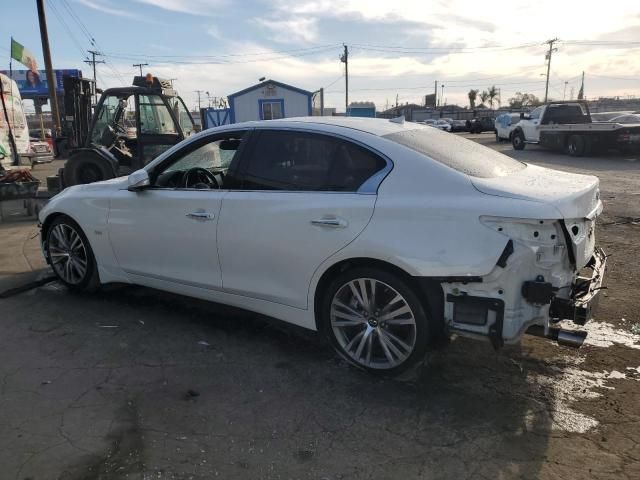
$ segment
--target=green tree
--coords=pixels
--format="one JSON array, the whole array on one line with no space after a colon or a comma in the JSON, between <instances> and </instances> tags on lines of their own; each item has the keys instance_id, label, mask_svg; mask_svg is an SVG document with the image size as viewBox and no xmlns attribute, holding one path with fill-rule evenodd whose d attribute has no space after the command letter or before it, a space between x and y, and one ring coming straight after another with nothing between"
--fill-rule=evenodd
<instances>
[{"instance_id":1,"label":"green tree","mask_svg":"<svg viewBox=\"0 0 640 480\"><path fill-rule=\"evenodd\" d=\"M512 108L535 107L540 105L542 103L538 97L533 94L528 93L516 92L514 97L509 98L509 106Z\"/></svg>"},{"instance_id":2,"label":"green tree","mask_svg":"<svg viewBox=\"0 0 640 480\"><path fill-rule=\"evenodd\" d=\"M482 91L480 94L480 98L482 102L483 107L489 98L489 93L486 91Z\"/></svg>"},{"instance_id":3,"label":"green tree","mask_svg":"<svg viewBox=\"0 0 640 480\"><path fill-rule=\"evenodd\" d=\"M475 108L475 103L479 90L477 89L471 89L468 93L470 108L473 109Z\"/></svg>"},{"instance_id":4,"label":"green tree","mask_svg":"<svg viewBox=\"0 0 640 480\"><path fill-rule=\"evenodd\" d=\"M498 90L495 85L492 85L488 90L487 94L489 102L490 107L493 108L493 105L494 101L498 95Z\"/></svg>"}]
</instances>

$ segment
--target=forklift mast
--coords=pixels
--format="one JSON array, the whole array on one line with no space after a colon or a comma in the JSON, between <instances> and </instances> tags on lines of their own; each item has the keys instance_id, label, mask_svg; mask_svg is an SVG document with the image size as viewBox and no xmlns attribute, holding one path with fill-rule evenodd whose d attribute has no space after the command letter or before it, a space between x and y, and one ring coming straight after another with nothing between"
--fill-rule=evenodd
<instances>
[{"instance_id":1,"label":"forklift mast","mask_svg":"<svg viewBox=\"0 0 640 480\"><path fill-rule=\"evenodd\" d=\"M56 151L56 156L65 156L71 150L79 147L83 145L88 134L92 119L92 80L68 76L63 76L64 106L63 136L67 139L61 146L60 151Z\"/></svg>"}]
</instances>

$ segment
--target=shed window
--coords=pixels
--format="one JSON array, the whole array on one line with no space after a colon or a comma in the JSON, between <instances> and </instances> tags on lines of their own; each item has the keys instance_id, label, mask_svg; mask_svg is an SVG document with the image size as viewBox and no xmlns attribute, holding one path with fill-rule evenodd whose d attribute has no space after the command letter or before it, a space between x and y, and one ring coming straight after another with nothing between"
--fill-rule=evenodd
<instances>
[{"instance_id":1,"label":"shed window","mask_svg":"<svg viewBox=\"0 0 640 480\"><path fill-rule=\"evenodd\" d=\"M284 118L283 111L283 103L279 101L273 102L262 102L261 106L262 112L261 110L263 120L268 120Z\"/></svg>"}]
</instances>

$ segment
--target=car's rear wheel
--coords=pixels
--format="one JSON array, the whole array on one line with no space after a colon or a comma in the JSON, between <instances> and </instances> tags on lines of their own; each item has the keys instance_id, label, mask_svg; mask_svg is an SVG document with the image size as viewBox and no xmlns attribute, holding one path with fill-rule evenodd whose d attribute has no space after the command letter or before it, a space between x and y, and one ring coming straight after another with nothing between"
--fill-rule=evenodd
<instances>
[{"instance_id":1,"label":"car's rear wheel","mask_svg":"<svg viewBox=\"0 0 640 480\"><path fill-rule=\"evenodd\" d=\"M86 236L76 222L65 216L60 216L55 219L49 227L46 234L46 249L53 271L61 282L72 289L83 290L93 290L98 287L99 283L95 258Z\"/></svg>"},{"instance_id":2,"label":"car's rear wheel","mask_svg":"<svg viewBox=\"0 0 640 480\"><path fill-rule=\"evenodd\" d=\"M567 153L571 156L579 157L585 155L586 145L585 138L581 135L573 135L569 137L567 144Z\"/></svg>"},{"instance_id":3,"label":"car's rear wheel","mask_svg":"<svg viewBox=\"0 0 640 480\"><path fill-rule=\"evenodd\" d=\"M367 268L356 268L345 272L333 280L325 293L323 304L323 327L330 342L340 355L353 364L374 373L393 375L400 374L424 359L430 337L429 320L422 304L412 288L399 276L382 270Z\"/></svg>"},{"instance_id":4,"label":"car's rear wheel","mask_svg":"<svg viewBox=\"0 0 640 480\"><path fill-rule=\"evenodd\" d=\"M512 145L515 150L523 150L525 147L525 139L524 135L522 131L515 131L512 135Z\"/></svg>"}]
</instances>

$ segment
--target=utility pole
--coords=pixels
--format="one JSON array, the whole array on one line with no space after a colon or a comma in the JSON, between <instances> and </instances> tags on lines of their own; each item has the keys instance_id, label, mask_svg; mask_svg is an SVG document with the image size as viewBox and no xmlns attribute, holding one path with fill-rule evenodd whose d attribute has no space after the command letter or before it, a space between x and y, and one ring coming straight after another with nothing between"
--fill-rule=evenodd
<instances>
[{"instance_id":1,"label":"utility pole","mask_svg":"<svg viewBox=\"0 0 640 480\"><path fill-rule=\"evenodd\" d=\"M340 59L342 63L345 63L345 116L347 115L349 102L348 99L348 46L345 44L343 44L344 52Z\"/></svg>"},{"instance_id":2,"label":"utility pole","mask_svg":"<svg viewBox=\"0 0 640 480\"><path fill-rule=\"evenodd\" d=\"M38 15L42 47L49 92L49 97L51 105L51 109L56 135L57 137L61 132L61 127L56 88L55 78L52 65L50 48L48 38L48 34L44 4L44 0L37 0L37 5Z\"/></svg>"},{"instance_id":3,"label":"utility pole","mask_svg":"<svg viewBox=\"0 0 640 480\"><path fill-rule=\"evenodd\" d=\"M202 110L201 109L201 93L205 93L204 92L203 90L196 90L195 93L197 93L198 97L198 111Z\"/></svg>"},{"instance_id":4,"label":"utility pole","mask_svg":"<svg viewBox=\"0 0 640 480\"><path fill-rule=\"evenodd\" d=\"M323 116L324 116L324 89L322 86L319 91L320 93L320 115Z\"/></svg>"},{"instance_id":5,"label":"utility pole","mask_svg":"<svg viewBox=\"0 0 640 480\"><path fill-rule=\"evenodd\" d=\"M101 56L103 55L99 52L91 50L87 50L92 56L91 60L85 58L84 63L91 64L93 68L93 86L94 100L94 104L97 104L98 100L97 99L97 92L96 69L96 63L105 63L105 61L100 60L96 60L96 56Z\"/></svg>"},{"instance_id":6,"label":"utility pole","mask_svg":"<svg viewBox=\"0 0 640 480\"><path fill-rule=\"evenodd\" d=\"M442 107L444 107L446 102L444 102L444 90L445 86L443 83L441 86L441 95Z\"/></svg>"},{"instance_id":7,"label":"utility pole","mask_svg":"<svg viewBox=\"0 0 640 480\"><path fill-rule=\"evenodd\" d=\"M545 56L547 63L546 83L544 103L547 103L548 99L548 92L549 82L550 68L552 56L552 53L557 51L557 48L553 48L553 44L558 41L558 37L544 42L549 45L549 49Z\"/></svg>"},{"instance_id":8,"label":"utility pole","mask_svg":"<svg viewBox=\"0 0 640 480\"><path fill-rule=\"evenodd\" d=\"M566 91L568 83L568 81L565 81L564 83L563 100L563 102L566 98Z\"/></svg>"},{"instance_id":9,"label":"utility pole","mask_svg":"<svg viewBox=\"0 0 640 480\"><path fill-rule=\"evenodd\" d=\"M142 69L143 66L147 66L150 64L146 63L140 63L138 64L134 64L131 66L135 67L139 67L140 71L140 76L143 76Z\"/></svg>"}]
</instances>

